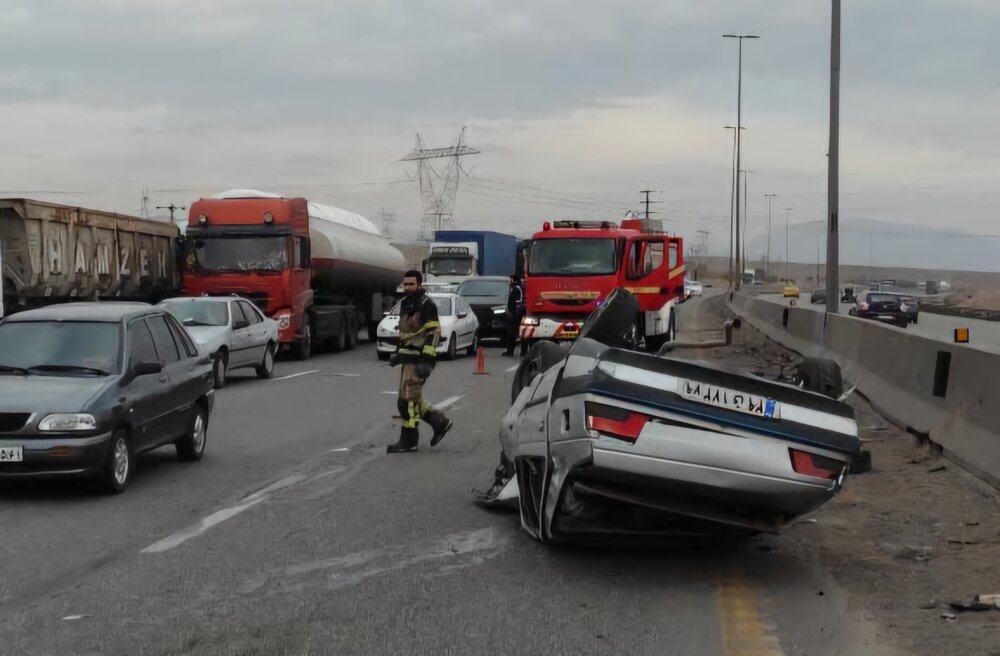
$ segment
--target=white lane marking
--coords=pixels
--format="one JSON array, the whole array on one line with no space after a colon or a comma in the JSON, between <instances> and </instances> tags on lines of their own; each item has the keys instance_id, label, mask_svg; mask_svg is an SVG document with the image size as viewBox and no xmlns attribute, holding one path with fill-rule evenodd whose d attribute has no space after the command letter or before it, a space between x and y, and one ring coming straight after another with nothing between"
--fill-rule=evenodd
<instances>
[{"instance_id":1,"label":"white lane marking","mask_svg":"<svg viewBox=\"0 0 1000 656\"><path fill-rule=\"evenodd\" d=\"M319 474L311 478L308 482L311 482L325 477L330 475L344 471L347 467L339 467L329 471Z\"/></svg>"},{"instance_id":2,"label":"white lane marking","mask_svg":"<svg viewBox=\"0 0 1000 656\"><path fill-rule=\"evenodd\" d=\"M300 372L296 373L273 379L275 381L281 381L312 374L319 372L321 370L310 370L308 371Z\"/></svg>"},{"instance_id":3,"label":"white lane marking","mask_svg":"<svg viewBox=\"0 0 1000 656\"><path fill-rule=\"evenodd\" d=\"M395 390L390 390L388 391L383 391L380 393L387 395L395 395L399 392Z\"/></svg>"},{"instance_id":4,"label":"white lane marking","mask_svg":"<svg viewBox=\"0 0 1000 656\"><path fill-rule=\"evenodd\" d=\"M350 450L346 447L343 448L337 448L329 450L328 453L342 452L346 452Z\"/></svg>"},{"instance_id":5,"label":"white lane marking","mask_svg":"<svg viewBox=\"0 0 1000 656\"><path fill-rule=\"evenodd\" d=\"M519 365L515 365L505 370L506 373L508 373L516 371L518 369Z\"/></svg>"},{"instance_id":6,"label":"white lane marking","mask_svg":"<svg viewBox=\"0 0 1000 656\"><path fill-rule=\"evenodd\" d=\"M441 403L433 404L436 409L443 409L453 405L463 398L463 396L458 396L454 397L451 397L440 402Z\"/></svg>"},{"instance_id":7,"label":"white lane marking","mask_svg":"<svg viewBox=\"0 0 1000 656\"><path fill-rule=\"evenodd\" d=\"M62 621L73 621L91 617L88 615L82 614L80 615L71 615L61 618Z\"/></svg>"},{"instance_id":8,"label":"white lane marking","mask_svg":"<svg viewBox=\"0 0 1000 656\"><path fill-rule=\"evenodd\" d=\"M324 374L325 376L342 377L360 377L362 374L352 373L327 373L329 374Z\"/></svg>"},{"instance_id":9,"label":"white lane marking","mask_svg":"<svg viewBox=\"0 0 1000 656\"><path fill-rule=\"evenodd\" d=\"M268 494L293 485L305 479L305 475L293 475L280 480L245 498L240 504L226 508L211 514L193 525L179 531L143 549L140 553L160 553L172 549L189 540L202 534L214 526L234 517L255 505L266 499Z\"/></svg>"}]
</instances>

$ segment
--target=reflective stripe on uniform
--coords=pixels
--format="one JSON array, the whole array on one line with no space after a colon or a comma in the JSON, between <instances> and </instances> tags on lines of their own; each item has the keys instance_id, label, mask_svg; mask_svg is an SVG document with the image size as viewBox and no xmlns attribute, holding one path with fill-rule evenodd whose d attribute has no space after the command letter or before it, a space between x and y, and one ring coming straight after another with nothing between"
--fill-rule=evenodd
<instances>
[{"instance_id":1,"label":"reflective stripe on uniform","mask_svg":"<svg viewBox=\"0 0 1000 656\"><path fill-rule=\"evenodd\" d=\"M437 353L436 348L432 345L425 345L423 348L423 355L435 357Z\"/></svg>"}]
</instances>

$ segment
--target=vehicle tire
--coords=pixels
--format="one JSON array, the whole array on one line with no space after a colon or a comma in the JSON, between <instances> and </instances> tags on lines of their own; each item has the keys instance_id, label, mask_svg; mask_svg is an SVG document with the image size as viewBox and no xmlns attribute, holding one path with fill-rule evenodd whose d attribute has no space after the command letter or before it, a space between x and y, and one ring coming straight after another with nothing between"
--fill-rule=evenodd
<instances>
[{"instance_id":1,"label":"vehicle tire","mask_svg":"<svg viewBox=\"0 0 1000 656\"><path fill-rule=\"evenodd\" d=\"M106 493L117 494L123 493L133 479L135 457L130 435L127 429L119 428L114 431L106 460L99 473L97 482L101 490Z\"/></svg>"},{"instance_id":2,"label":"vehicle tire","mask_svg":"<svg viewBox=\"0 0 1000 656\"><path fill-rule=\"evenodd\" d=\"M213 373L214 385L216 389L224 388L226 384L228 376L228 352L224 349L220 349L216 354L213 364Z\"/></svg>"},{"instance_id":3,"label":"vehicle tire","mask_svg":"<svg viewBox=\"0 0 1000 656\"><path fill-rule=\"evenodd\" d=\"M312 356L313 344L313 320L310 315L306 315L305 321L303 327L303 334L297 345L297 359L301 361L309 360Z\"/></svg>"},{"instance_id":4,"label":"vehicle tire","mask_svg":"<svg viewBox=\"0 0 1000 656\"><path fill-rule=\"evenodd\" d=\"M376 350L378 360L383 361L388 361L390 358L390 353L380 351Z\"/></svg>"},{"instance_id":5,"label":"vehicle tire","mask_svg":"<svg viewBox=\"0 0 1000 656\"><path fill-rule=\"evenodd\" d=\"M202 459L207 441L208 433L208 411L202 403L196 403L193 409L188 429L184 436L177 440L175 444L178 456L182 461L194 462Z\"/></svg>"},{"instance_id":6,"label":"vehicle tire","mask_svg":"<svg viewBox=\"0 0 1000 656\"><path fill-rule=\"evenodd\" d=\"M455 360L457 357L457 337L455 333L452 333L449 338L449 344L447 353L446 358L449 360Z\"/></svg>"},{"instance_id":7,"label":"vehicle tire","mask_svg":"<svg viewBox=\"0 0 1000 656\"><path fill-rule=\"evenodd\" d=\"M536 376L543 373L566 357L566 350L552 342L543 340L535 343L530 349L516 369L512 385L511 402L513 403L522 390L530 385Z\"/></svg>"},{"instance_id":8,"label":"vehicle tire","mask_svg":"<svg viewBox=\"0 0 1000 656\"><path fill-rule=\"evenodd\" d=\"M520 342L520 355L522 358L525 357L533 344L533 340L523 339Z\"/></svg>"},{"instance_id":9,"label":"vehicle tire","mask_svg":"<svg viewBox=\"0 0 1000 656\"><path fill-rule=\"evenodd\" d=\"M359 329L357 325L355 325L353 321L348 320L347 324L346 345L346 350L353 350L357 346Z\"/></svg>"},{"instance_id":10,"label":"vehicle tire","mask_svg":"<svg viewBox=\"0 0 1000 656\"><path fill-rule=\"evenodd\" d=\"M259 379L267 379L272 378L275 360L275 347L273 344L269 343L266 348L261 364L256 367L256 374Z\"/></svg>"},{"instance_id":11,"label":"vehicle tire","mask_svg":"<svg viewBox=\"0 0 1000 656\"><path fill-rule=\"evenodd\" d=\"M914 316L912 320L913 325L918 323L918 316Z\"/></svg>"},{"instance_id":12,"label":"vehicle tire","mask_svg":"<svg viewBox=\"0 0 1000 656\"><path fill-rule=\"evenodd\" d=\"M835 398L839 398L843 393L843 381L840 368L837 363L829 359L813 358L806 358L798 368L798 378L801 388Z\"/></svg>"},{"instance_id":13,"label":"vehicle tire","mask_svg":"<svg viewBox=\"0 0 1000 656\"><path fill-rule=\"evenodd\" d=\"M373 343L377 341L377 322L369 322L367 329L368 337L368 341Z\"/></svg>"},{"instance_id":14,"label":"vehicle tire","mask_svg":"<svg viewBox=\"0 0 1000 656\"><path fill-rule=\"evenodd\" d=\"M466 356L475 356L480 342L479 334L478 330L474 333L471 345L466 349Z\"/></svg>"}]
</instances>

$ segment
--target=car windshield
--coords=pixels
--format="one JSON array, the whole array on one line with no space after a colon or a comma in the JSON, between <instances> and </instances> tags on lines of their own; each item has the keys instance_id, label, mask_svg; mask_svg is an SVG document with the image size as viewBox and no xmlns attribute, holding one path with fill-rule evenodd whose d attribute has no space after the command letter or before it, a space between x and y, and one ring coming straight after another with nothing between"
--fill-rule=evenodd
<instances>
[{"instance_id":1,"label":"car windshield","mask_svg":"<svg viewBox=\"0 0 1000 656\"><path fill-rule=\"evenodd\" d=\"M9 368L33 371L57 372L61 375L92 375L96 373L118 373L120 366L120 327L118 323L102 322L39 321L12 321L0 325L0 376Z\"/></svg>"},{"instance_id":2,"label":"car windshield","mask_svg":"<svg viewBox=\"0 0 1000 656\"><path fill-rule=\"evenodd\" d=\"M506 280L473 280L464 281L458 288L458 293L465 297L506 297L509 290L509 282Z\"/></svg>"},{"instance_id":3,"label":"car windshield","mask_svg":"<svg viewBox=\"0 0 1000 656\"><path fill-rule=\"evenodd\" d=\"M440 316L452 316L452 299L449 297L440 297L434 296L432 299L437 307Z\"/></svg>"},{"instance_id":4,"label":"car windshield","mask_svg":"<svg viewBox=\"0 0 1000 656\"><path fill-rule=\"evenodd\" d=\"M186 326L228 326L228 320L226 306L224 302L210 301L178 300L180 301L167 301L162 304L176 319Z\"/></svg>"},{"instance_id":5,"label":"car windshield","mask_svg":"<svg viewBox=\"0 0 1000 656\"><path fill-rule=\"evenodd\" d=\"M459 257L451 256L449 257L435 257L430 259L427 263L427 272L433 275L471 275L473 272L473 259L469 256Z\"/></svg>"},{"instance_id":6,"label":"car windshield","mask_svg":"<svg viewBox=\"0 0 1000 656\"><path fill-rule=\"evenodd\" d=\"M287 238L279 236L271 237L250 236L246 237L227 237L200 238L194 242L193 254L196 268L203 271L224 272L228 271L245 272L276 272L284 270L288 267L288 255Z\"/></svg>"},{"instance_id":7,"label":"car windshield","mask_svg":"<svg viewBox=\"0 0 1000 656\"><path fill-rule=\"evenodd\" d=\"M617 270L617 260L614 239L591 239L559 238L535 240L531 248L529 271L530 275L541 276L577 276L614 274Z\"/></svg>"},{"instance_id":8,"label":"car windshield","mask_svg":"<svg viewBox=\"0 0 1000 656\"><path fill-rule=\"evenodd\" d=\"M872 303L877 303L898 302L900 299L894 296L886 294L871 294L866 298L867 302Z\"/></svg>"}]
</instances>

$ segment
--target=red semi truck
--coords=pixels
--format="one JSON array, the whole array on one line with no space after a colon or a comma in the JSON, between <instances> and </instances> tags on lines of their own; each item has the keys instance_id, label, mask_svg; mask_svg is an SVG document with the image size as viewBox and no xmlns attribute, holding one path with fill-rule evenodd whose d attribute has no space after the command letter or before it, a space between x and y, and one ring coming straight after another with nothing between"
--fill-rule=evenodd
<instances>
[{"instance_id":1,"label":"red semi truck","mask_svg":"<svg viewBox=\"0 0 1000 656\"><path fill-rule=\"evenodd\" d=\"M684 300L684 278L683 243L680 237L665 234L659 221L640 219L625 219L618 225L610 221L598 222L564 221L546 222L540 232L535 233L526 248L525 285L526 314L521 323L519 332L522 354L537 340L571 340L576 338L584 321L615 288L623 287L634 294L639 301L640 313L637 322L642 340L648 349L655 350L676 336L676 305Z\"/></svg>"},{"instance_id":2,"label":"red semi truck","mask_svg":"<svg viewBox=\"0 0 1000 656\"><path fill-rule=\"evenodd\" d=\"M372 341L378 323L393 304L393 295L405 270L404 256L366 219L353 213L306 200L250 190L232 190L191 204L186 232L182 275L183 293L188 296L238 294L254 302L266 314L279 322L281 346L293 349L300 359L310 358L315 344L329 343L339 350L354 348L359 330L366 328Z\"/></svg>"}]
</instances>

